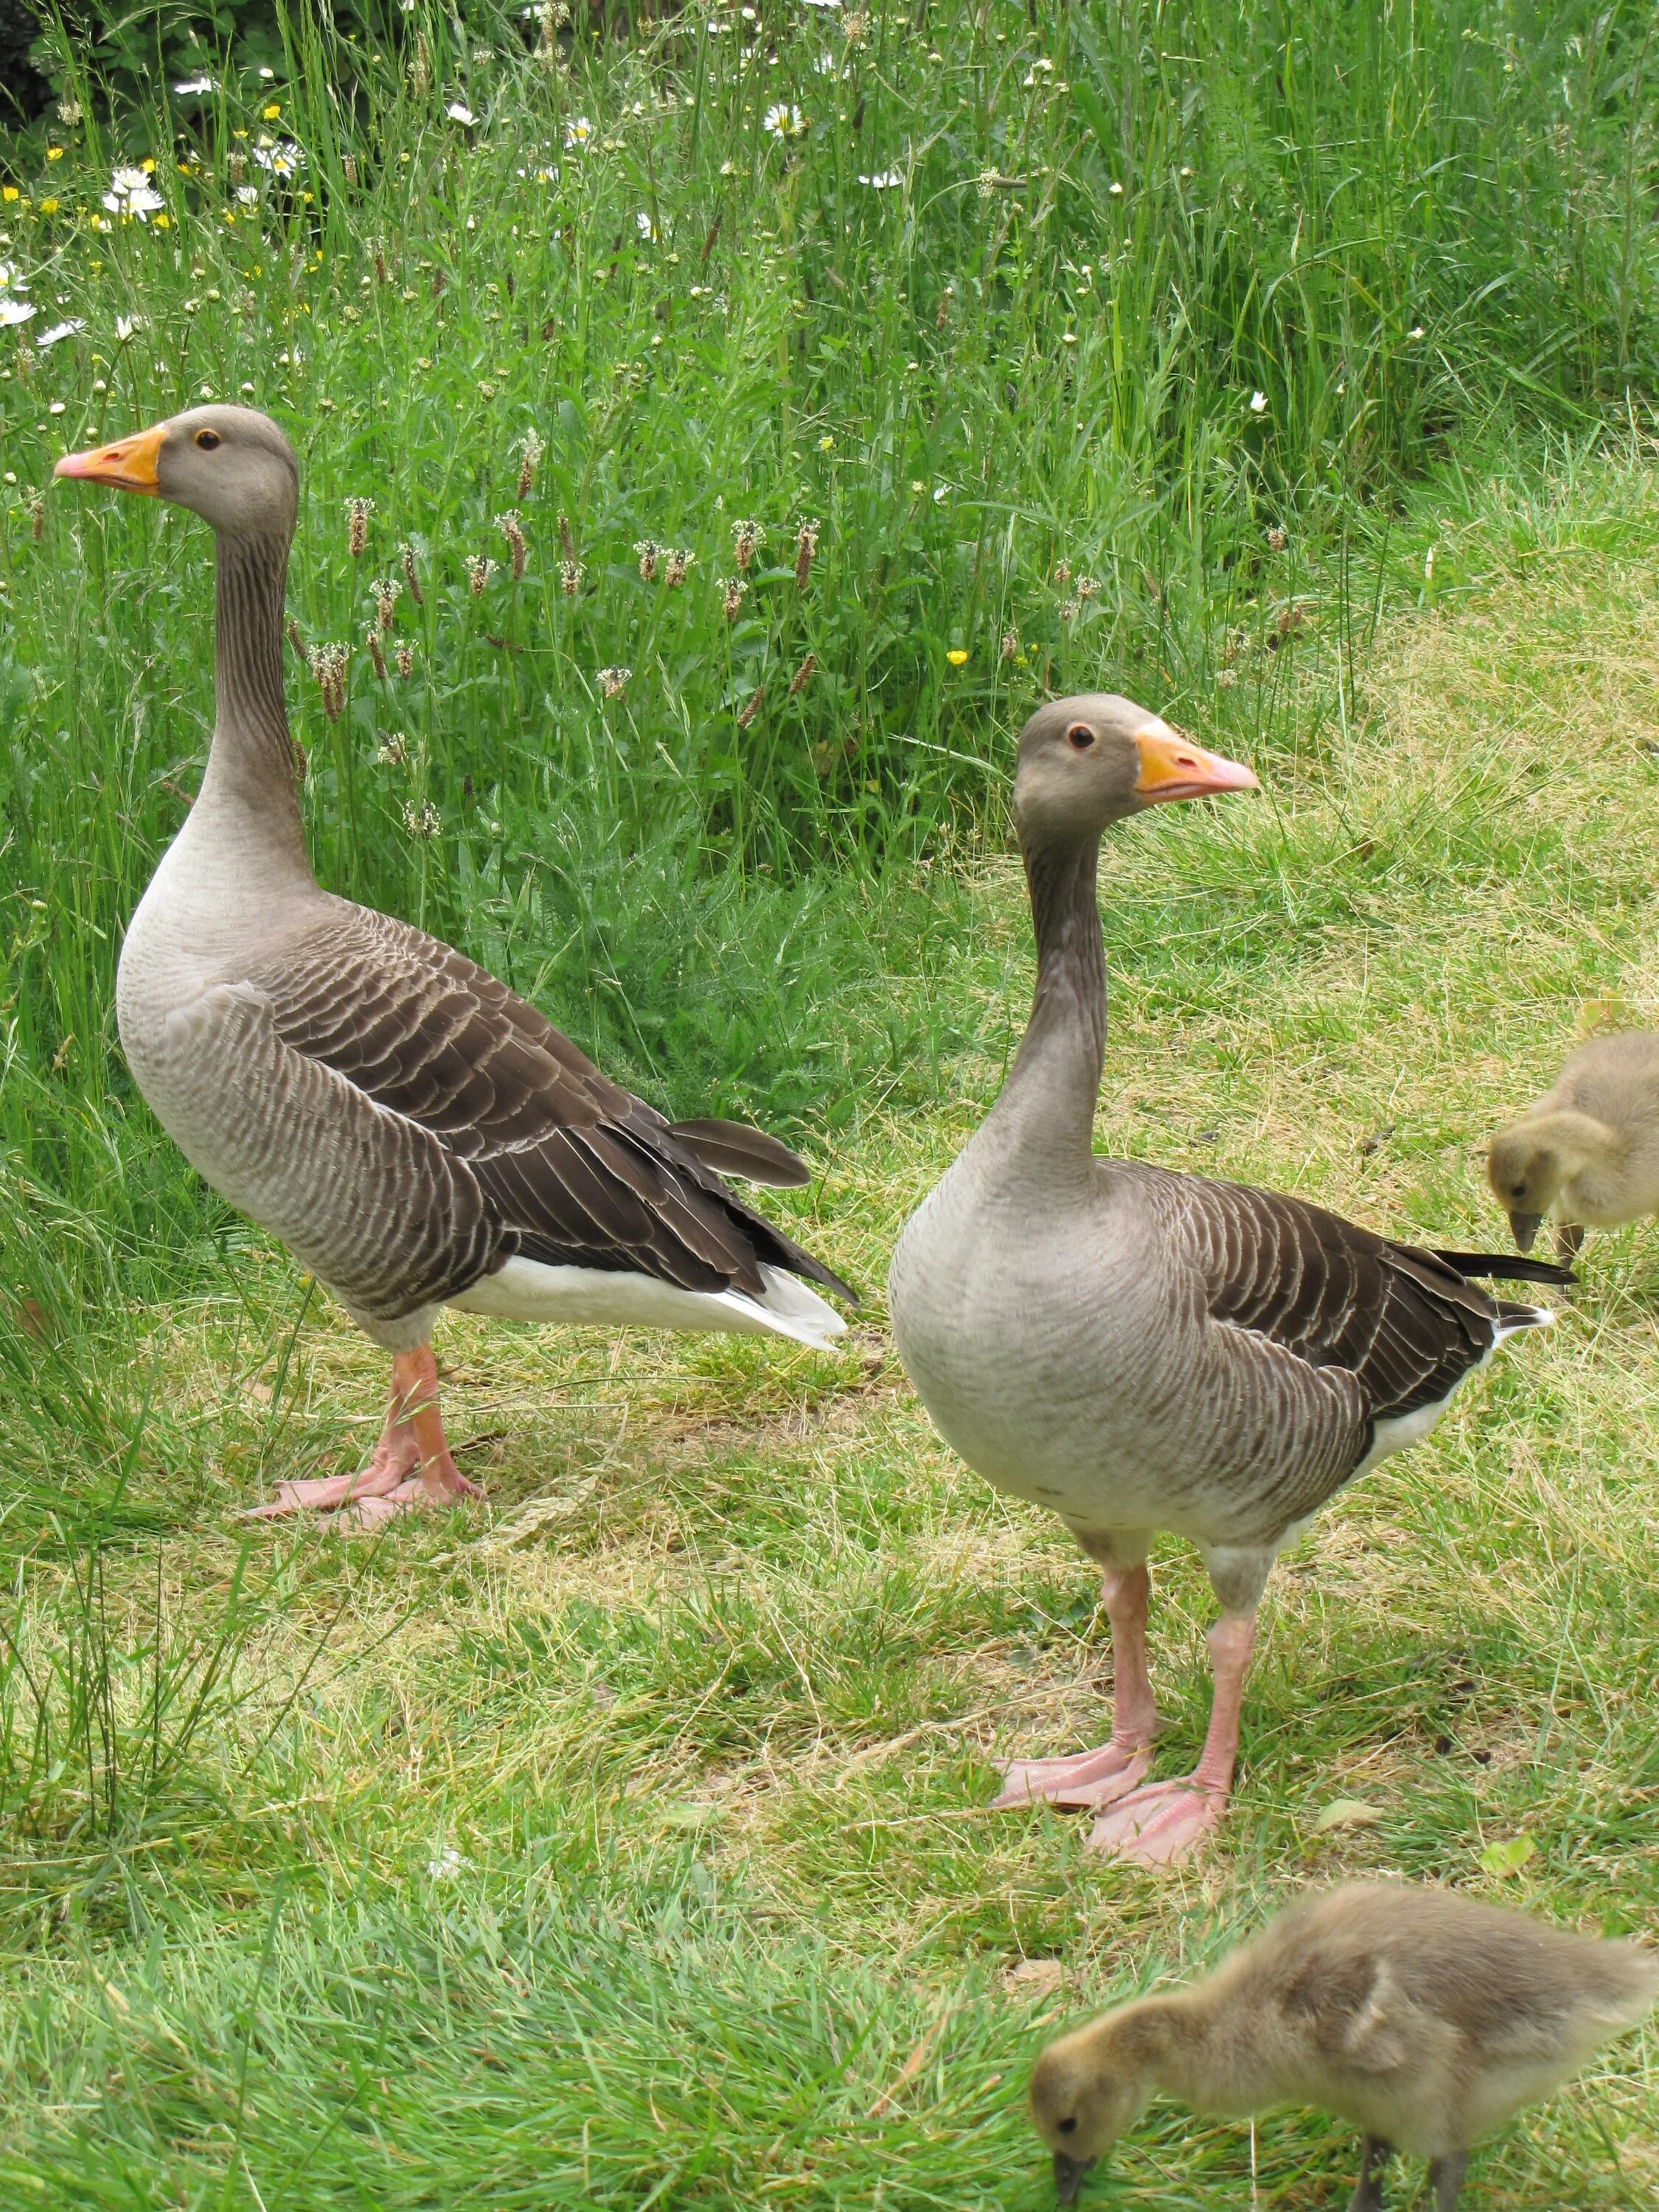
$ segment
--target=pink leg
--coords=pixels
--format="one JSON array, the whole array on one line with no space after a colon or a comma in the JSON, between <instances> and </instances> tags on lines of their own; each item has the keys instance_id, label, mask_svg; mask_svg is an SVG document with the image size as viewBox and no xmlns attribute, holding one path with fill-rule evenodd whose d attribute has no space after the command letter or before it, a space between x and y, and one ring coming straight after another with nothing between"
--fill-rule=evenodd
<instances>
[{"instance_id":1,"label":"pink leg","mask_svg":"<svg viewBox=\"0 0 1659 2212\"><path fill-rule=\"evenodd\" d=\"M1095 1823L1088 1845L1146 1866L1174 1864L1187 1856L1218 1822L1225 1808L1237 1757L1243 1691L1255 1637L1255 1615L1224 1615L1207 1634L1214 1687L1210 1724L1199 1764L1190 1777L1150 1785L1119 1800Z\"/></svg>"},{"instance_id":2,"label":"pink leg","mask_svg":"<svg viewBox=\"0 0 1659 2212\"><path fill-rule=\"evenodd\" d=\"M476 1488L457 1469L449 1451L438 1406L436 1363L429 1347L393 1355L392 1396L385 1427L370 1462L357 1473L333 1478L283 1482L272 1504L250 1510L242 1518L274 1518L307 1510L325 1511L346 1507L365 1525L411 1504L445 1500L476 1493Z\"/></svg>"},{"instance_id":3,"label":"pink leg","mask_svg":"<svg viewBox=\"0 0 1659 2212\"><path fill-rule=\"evenodd\" d=\"M1113 1729L1109 1741L1099 1749L1066 1758L1010 1762L1004 1767L1005 1783L993 1808L1006 1808L1043 1799L1067 1808L1098 1808L1135 1789L1150 1765L1150 1745L1160 1724L1147 1667L1146 1632L1151 1579L1146 1565L1124 1571L1107 1570L1103 1579L1103 1599L1111 1625L1114 1672Z\"/></svg>"}]
</instances>

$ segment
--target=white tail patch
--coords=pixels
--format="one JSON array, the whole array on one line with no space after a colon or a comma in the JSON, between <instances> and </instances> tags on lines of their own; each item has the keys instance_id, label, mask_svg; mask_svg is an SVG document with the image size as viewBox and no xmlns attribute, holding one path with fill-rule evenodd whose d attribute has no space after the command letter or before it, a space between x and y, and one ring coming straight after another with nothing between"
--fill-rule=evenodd
<instances>
[{"instance_id":1,"label":"white tail patch","mask_svg":"<svg viewBox=\"0 0 1659 2212\"><path fill-rule=\"evenodd\" d=\"M1495 1325L1494 1348L1510 1335L1534 1328L1553 1326L1557 1317L1553 1310L1540 1307L1528 1307L1512 1316L1498 1322Z\"/></svg>"},{"instance_id":2,"label":"white tail patch","mask_svg":"<svg viewBox=\"0 0 1659 2212\"><path fill-rule=\"evenodd\" d=\"M843 1318L803 1280L787 1272L762 1264L764 1294L757 1298L738 1291L705 1292L688 1291L639 1273L550 1265L515 1254L499 1269L448 1302L458 1309L497 1318L575 1326L634 1326L686 1331L778 1334L822 1350L847 1329Z\"/></svg>"}]
</instances>

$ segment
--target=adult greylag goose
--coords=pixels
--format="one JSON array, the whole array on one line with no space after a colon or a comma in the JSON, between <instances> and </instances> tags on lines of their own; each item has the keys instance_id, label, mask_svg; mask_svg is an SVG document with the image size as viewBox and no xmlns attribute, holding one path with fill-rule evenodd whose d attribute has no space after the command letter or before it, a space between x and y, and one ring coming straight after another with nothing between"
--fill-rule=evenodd
<instances>
[{"instance_id":1,"label":"adult greylag goose","mask_svg":"<svg viewBox=\"0 0 1659 2212\"><path fill-rule=\"evenodd\" d=\"M1549 1320L1540 1308L1497 1303L1468 1280L1474 1273L1564 1279L1545 1263L1407 1249L1293 1198L1094 1155L1091 1136L1103 1060L1106 988L1096 882L1100 837L1109 824L1158 804L1255 787L1250 770L1198 747L1148 711L1120 696L1090 694L1044 705L1019 738L1014 802L1039 951L1034 1011L1006 1084L988 1117L904 1228L891 1262L888 1297L896 1346L944 1438L988 1480L1057 1512L1103 1571L1115 1672L1111 1741L1078 1757L1012 1764L999 1805L1040 1799L1103 1809L1090 1841L1150 1863L1181 1857L1219 1817L1230 1787L1255 1613L1273 1558L1343 1484L1432 1428L1459 1383L1509 1334ZM1156 1531L1182 1534L1199 1548L1223 1612L1209 1637L1215 1691L1209 1733L1194 1774L1142 1788L1158 1718L1146 1660L1149 1546Z\"/></svg>"},{"instance_id":2,"label":"adult greylag goose","mask_svg":"<svg viewBox=\"0 0 1659 2212\"><path fill-rule=\"evenodd\" d=\"M1492 1189L1509 1217L1518 1249L1529 1250L1544 1216L1554 1212L1558 1252L1565 1261L1577 1255L1585 1226L1615 1227L1659 1212L1659 1036L1635 1031L1595 1039L1571 1056L1554 1086L1491 1142L1487 1170Z\"/></svg>"},{"instance_id":3,"label":"adult greylag goose","mask_svg":"<svg viewBox=\"0 0 1659 2212\"><path fill-rule=\"evenodd\" d=\"M772 1137L712 1120L674 1125L607 1079L537 1011L464 956L406 924L326 893L314 879L304 838L283 685L283 602L299 489L296 457L276 424L249 410L209 405L58 463L56 472L175 501L210 523L216 542L216 725L200 793L134 914L118 963L117 1006L120 1039L139 1089L188 1160L231 1203L283 1240L393 1359L391 1406L376 1453L359 1474L283 1484L265 1514L352 1506L362 1519L473 1491L451 1457L438 1406L431 1328L444 1305L509 1319L780 1334L822 1346L846 1326L810 1283L853 1297L836 1276L732 1194L725 1173L786 1186L807 1181L805 1167Z\"/></svg>"},{"instance_id":4,"label":"adult greylag goose","mask_svg":"<svg viewBox=\"0 0 1659 2212\"><path fill-rule=\"evenodd\" d=\"M1048 2045L1038 2060L1029 2090L1033 2121L1050 2152L1060 2203L1073 2203L1083 2176L1135 2119L1155 2090L1165 2091L1204 2114L1241 2118L1286 2104L1322 2107L1363 2130L1359 2178L1348 2212L1382 2212L1382 2168L1393 2148L1427 2159L1437 2212L1454 2212L1474 2143L1559 2087L1606 2041L1639 2022L1659 1994L1659 1958L1630 1943L1592 1939L1443 1889L1360 1882L1300 1899L1196 1987L1127 2004Z\"/></svg>"}]
</instances>

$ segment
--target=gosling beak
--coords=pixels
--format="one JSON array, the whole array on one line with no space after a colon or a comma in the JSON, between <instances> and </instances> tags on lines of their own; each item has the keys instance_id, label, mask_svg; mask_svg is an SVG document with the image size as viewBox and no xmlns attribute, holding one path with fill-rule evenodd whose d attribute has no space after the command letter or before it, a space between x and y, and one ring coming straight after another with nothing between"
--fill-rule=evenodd
<instances>
[{"instance_id":1,"label":"gosling beak","mask_svg":"<svg viewBox=\"0 0 1659 2212\"><path fill-rule=\"evenodd\" d=\"M1082 2179L1097 2163L1095 2157L1077 2160L1060 2150L1053 2153L1053 2169L1058 2203L1062 2207L1069 2207L1076 2202Z\"/></svg>"},{"instance_id":2,"label":"gosling beak","mask_svg":"<svg viewBox=\"0 0 1659 2212\"><path fill-rule=\"evenodd\" d=\"M1509 1218L1516 1249L1522 1253L1528 1252L1532 1248L1543 1218L1540 1214L1517 1212L1510 1212Z\"/></svg>"},{"instance_id":3,"label":"gosling beak","mask_svg":"<svg viewBox=\"0 0 1659 2212\"><path fill-rule=\"evenodd\" d=\"M1260 788L1257 777L1247 766L1198 746L1169 726L1158 721L1138 732L1134 740L1142 766L1134 789L1145 805L1190 799L1225 792Z\"/></svg>"},{"instance_id":4,"label":"gosling beak","mask_svg":"<svg viewBox=\"0 0 1659 2212\"><path fill-rule=\"evenodd\" d=\"M165 422L106 446L64 456L57 462L53 473L56 477L78 478L104 483L145 495L159 496L158 455L168 426Z\"/></svg>"}]
</instances>

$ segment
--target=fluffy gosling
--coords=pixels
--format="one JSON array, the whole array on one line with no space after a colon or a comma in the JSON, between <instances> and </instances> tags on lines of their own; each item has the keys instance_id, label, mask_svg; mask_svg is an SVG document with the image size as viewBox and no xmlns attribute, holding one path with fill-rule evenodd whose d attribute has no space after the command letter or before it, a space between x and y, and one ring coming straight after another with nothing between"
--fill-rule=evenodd
<instances>
[{"instance_id":1,"label":"fluffy gosling","mask_svg":"<svg viewBox=\"0 0 1659 2212\"><path fill-rule=\"evenodd\" d=\"M1491 1143L1486 1172L1494 1194L1509 1217L1518 1249L1528 1251L1545 1214L1556 1212L1558 1252L1565 1262L1577 1255L1585 1226L1614 1227L1659 1211L1659 1036L1638 1032L1595 1038L1571 1057L1554 1086Z\"/></svg>"},{"instance_id":2,"label":"fluffy gosling","mask_svg":"<svg viewBox=\"0 0 1659 2212\"><path fill-rule=\"evenodd\" d=\"M1659 1957L1626 1943L1594 1940L1443 1890L1356 1883L1301 1899L1194 1988L1127 2004L1049 2045L1038 2059L1029 2089L1034 2124L1050 2150L1060 2204L1073 2203L1083 2176L1135 2120L1155 2090L1164 2090L1206 2114L1241 2118L1285 2103L1318 2106L1363 2130L1360 2175L1348 2212L1382 2212L1382 2167L1395 2148L1427 2159L1437 2212L1456 2206L1473 2142L1561 2086L1602 2042L1638 2021L1659 1994Z\"/></svg>"}]
</instances>

